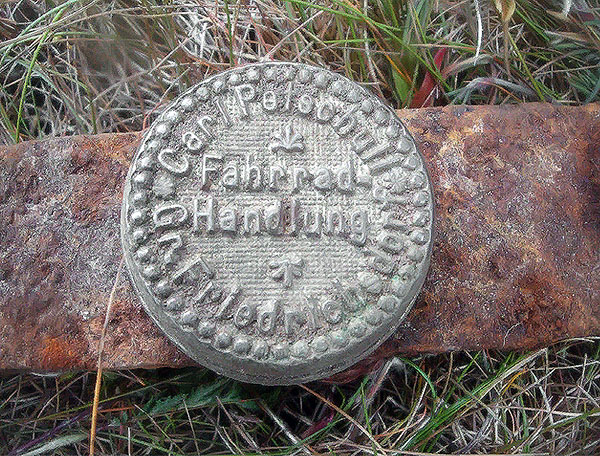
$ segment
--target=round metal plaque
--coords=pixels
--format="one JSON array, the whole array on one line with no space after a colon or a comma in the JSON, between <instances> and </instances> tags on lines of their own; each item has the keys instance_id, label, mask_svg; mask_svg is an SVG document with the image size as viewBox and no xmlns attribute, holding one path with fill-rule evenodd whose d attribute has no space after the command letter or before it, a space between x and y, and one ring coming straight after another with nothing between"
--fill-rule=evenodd
<instances>
[{"instance_id":1,"label":"round metal plaque","mask_svg":"<svg viewBox=\"0 0 600 456\"><path fill-rule=\"evenodd\" d=\"M229 70L203 81L173 102L147 131L130 168L125 187L121 228L126 262L137 293L156 324L190 357L215 371L243 381L267 384L299 383L331 375L360 360L391 335L405 317L423 283L428 268L432 244L433 198L429 177L413 139L392 110L362 87L330 71L301 64L263 63Z\"/></svg>"}]
</instances>

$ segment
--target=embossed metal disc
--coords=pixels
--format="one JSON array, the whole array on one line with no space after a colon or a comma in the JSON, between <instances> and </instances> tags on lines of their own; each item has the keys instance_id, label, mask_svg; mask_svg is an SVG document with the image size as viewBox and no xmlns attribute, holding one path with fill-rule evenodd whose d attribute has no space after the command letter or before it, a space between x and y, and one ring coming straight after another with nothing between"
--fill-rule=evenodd
<instances>
[{"instance_id":1,"label":"embossed metal disc","mask_svg":"<svg viewBox=\"0 0 600 456\"><path fill-rule=\"evenodd\" d=\"M391 335L405 317L423 283L429 264L432 240L433 198L429 177L413 139L391 109L361 86L326 70L301 64L263 63L232 69L205 80L174 101L148 130L134 158L126 182L122 212L122 241L127 265L136 290L152 319L191 358L215 371L243 381L267 384L298 383L328 376L360 360Z\"/></svg>"}]
</instances>

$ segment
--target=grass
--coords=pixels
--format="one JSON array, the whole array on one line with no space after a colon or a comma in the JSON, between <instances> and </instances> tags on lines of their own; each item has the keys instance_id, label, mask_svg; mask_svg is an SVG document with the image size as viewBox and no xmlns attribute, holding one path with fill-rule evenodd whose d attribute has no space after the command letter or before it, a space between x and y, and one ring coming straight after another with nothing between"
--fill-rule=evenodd
<instances>
[{"instance_id":1,"label":"grass","mask_svg":"<svg viewBox=\"0 0 600 456\"><path fill-rule=\"evenodd\" d=\"M337 385L316 382L305 387L262 387L243 384L217 376L204 369L130 371L104 374L101 396L97 449L100 454L254 454L283 455L308 453L348 455L366 453L389 454L570 454L593 455L599 451L600 411L600 365L598 340L564 342L549 348L524 354L487 352L388 360L368 375L349 384ZM0 406L0 444L6 455L38 454L36 450L53 447L54 454L86 454L94 373L72 373L55 376L22 375L3 378L1 383L2 399Z\"/></svg>"},{"instance_id":2,"label":"grass","mask_svg":"<svg viewBox=\"0 0 600 456\"><path fill-rule=\"evenodd\" d=\"M305 0L222 2L132 0L128 1L70 0L59 4L18 1L5 2L0 8L0 139L5 143L54 135L139 130L173 97L208 74L238 64L268 59L298 61L326 66L370 87L396 107L457 103L482 104L546 100L566 104L598 100L600 89L600 8L576 4L564 16L562 2L498 0L498 5L515 5L501 10L479 0L451 2L439 0L330 0L316 3Z\"/></svg>"},{"instance_id":3,"label":"grass","mask_svg":"<svg viewBox=\"0 0 600 456\"><path fill-rule=\"evenodd\" d=\"M207 75L234 65L268 59L298 61L329 67L365 85L397 108L450 104L497 104L544 100L568 105L599 100L600 88L600 8L595 0L555 2L536 0L485 2L478 0L461 1L337 0L310 2L306 0L221 2L140 0L32 2L18 0L0 3L0 144L61 135L141 130L176 95ZM98 421L97 454L366 454L530 454L591 455L600 453L600 341L594 340L567 341L532 353L482 352L388 359L372 372L348 385L316 383L303 387L264 388L236 383L200 369L104 372ZM28 374L5 376L0 381L0 455L87 454L91 406L95 378L93 373L70 373L53 376Z\"/></svg>"}]
</instances>

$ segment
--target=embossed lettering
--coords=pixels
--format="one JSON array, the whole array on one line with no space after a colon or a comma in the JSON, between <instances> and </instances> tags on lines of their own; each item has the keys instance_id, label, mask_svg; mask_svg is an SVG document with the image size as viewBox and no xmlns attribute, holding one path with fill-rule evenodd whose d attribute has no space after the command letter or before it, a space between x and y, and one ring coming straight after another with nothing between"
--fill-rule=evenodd
<instances>
[{"instance_id":1,"label":"embossed lettering","mask_svg":"<svg viewBox=\"0 0 600 456\"><path fill-rule=\"evenodd\" d=\"M313 188L320 191L336 190L347 194L355 192L358 185L368 188L372 187L372 179L365 164L363 169L354 163L354 160L350 159L340 164L335 170L325 167L293 166L287 169L280 163L267 166L255 161L253 156L246 155L243 166L236 161L230 161L218 166L216 162L222 160L222 156L205 155L207 164L204 179L207 183L212 174L220 173L219 184L228 189L244 189L256 192L285 190L286 184L292 192Z\"/></svg>"},{"instance_id":2,"label":"embossed lettering","mask_svg":"<svg viewBox=\"0 0 600 456\"><path fill-rule=\"evenodd\" d=\"M158 207L153 214L153 220L156 227L163 228L174 228L184 224L188 217L188 211L186 207L180 204L169 204Z\"/></svg>"},{"instance_id":3,"label":"embossed lettering","mask_svg":"<svg viewBox=\"0 0 600 456\"><path fill-rule=\"evenodd\" d=\"M245 176L246 186L248 190L257 191L262 188L262 172L260 167L256 165L251 165L251 160L250 156L246 156L246 171Z\"/></svg>"},{"instance_id":4,"label":"embossed lettering","mask_svg":"<svg viewBox=\"0 0 600 456\"><path fill-rule=\"evenodd\" d=\"M369 225L368 224L368 216L366 212L362 210L359 210L352 213L351 218L351 232L350 241L355 244L361 246L365 244L367 237Z\"/></svg>"},{"instance_id":5,"label":"embossed lettering","mask_svg":"<svg viewBox=\"0 0 600 456\"><path fill-rule=\"evenodd\" d=\"M333 283L334 287L338 293L343 303L345 308L350 312L355 312L366 305L365 301L358 287L350 286L344 286L340 281L336 279Z\"/></svg>"},{"instance_id":6,"label":"embossed lettering","mask_svg":"<svg viewBox=\"0 0 600 456\"><path fill-rule=\"evenodd\" d=\"M354 172L354 164L349 160L347 164L340 169L338 176L338 188L343 192L350 192L354 191L354 185L355 181Z\"/></svg>"},{"instance_id":7,"label":"embossed lettering","mask_svg":"<svg viewBox=\"0 0 600 456\"><path fill-rule=\"evenodd\" d=\"M325 353L332 358L371 339L371 332L386 319L398 319L414 297L414 278L422 279L432 236L432 199L429 180L413 141L388 109L364 91L326 71L271 63L245 67L202 84L176 102L150 130L134 163L123 218L128 259L140 270L133 275L153 302L175 328L185 330L190 340L199 339L198 347L222 352L225 363L232 357L244 365L245 360L291 365L324 369L317 361ZM252 367L250 375L263 375Z\"/></svg>"},{"instance_id":8,"label":"embossed lettering","mask_svg":"<svg viewBox=\"0 0 600 456\"><path fill-rule=\"evenodd\" d=\"M304 94L299 98L298 103L298 108L299 112L305 115L309 115L312 110L314 106L314 99L310 96L306 94Z\"/></svg>"},{"instance_id":9,"label":"embossed lettering","mask_svg":"<svg viewBox=\"0 0 600 456\"><path fill-rule=\"evenodd\" d=\"M223 319L227 318L234 303L240 293L241 289L239 283L236 282L233 288L229 294L224 298L219 307L215 316L216 318Z\"/></svg>"},{"instance_id":10,"label":"embossed lettering","mask_svg":"<svg viewBox=\"0 0 600 456\"><path fill-rule=\"evenodd\" d=\"M295 328L300 328L306 321L305 317L300 311L296 310L291 310L287 309L283 311L284 317L284 326L285 332L289 335L293 335Z\"/></svg>"},{"instance_id":11,"label":"embossed lettering","mask_svg":"<svg viewBox=\"0 0 600 456\"><path fill-rule=\"evenodd\" d=\"M355 152L359 155L370 147L375 144L375 140L372 136L368 131L361 131L353 137L352 142L352 147Z\"/></svg>"},{"instance_id":12,"label":"embossed lettering","mask_svg":"<svg viewBox=\"0 0 600 456\"><path fill-rule=\"evenodd\" d=\"M357 121L353 111L348 111L350 112L345 113L334 121L332 125L337 134L343 137L351 133L357 125Z\"/></svg>"},{"instance_id":13,"label":"embossed lettering","mask_svg":"<svg viewBox=\"0 0 600 456\"><path fill-rule=\"evenodd\" d=\"M384 142L372 148L370 146L363 149L357 152L364 162L369 162L374 160L379 157L384 156L394 151L394 145L388 142Z\"/></svg>"},{"instance_id":14,"label":"embossed lettering","mask_svg":"<svg viewBox=\"0 0 600 456\"><path fill-rule=\"evenodd\" d=\"M384 142L372 148L370 147L364 147L361 151L357 151L362 160L367 163L371 174L376 175L380 174L389 169L400 165L404 159L404 157L396 152L394 144L389 142Z\"/></svg>"},{"instance_id":15,"label":"embossed lettering","mask_svg":"<svg viewBox=\"0 0 600 456\"><path fill-rule=\"evenodd\" d=\"M198 152L203 150L207 146L207 142L203 139L198 137L194 132L188 131L182 135L182 141L191 152Z\"/></svg>"},{"instance_id":16,"label":"embossed lettering","mask_svg":"<svg viewBox=\"0 0 600 456\"><path fill-rule=\"evenodd\" d=\"M332 119L335 114L335 109L331 102L327 101L317 107L316 118L318 122L323 123L327 123Z\"/></svg>"},{"instance_id":17,"label":"embossed lettering","mask_svg":"<svg viewBox=\"0 0 600 456\"><path fill-rule=\"evenodd\" d=\"M185 281L185 283L195 283L204 277L211 278L214 276L214 271L206 262L203 258L199 257L194 261L189 263L173 274L173 283L179 284Z\"/></svg>"},{"instance_id":18,"label":"embossed lettering","mask_svg":"<svg viewBox=\"0 0 600 456\"><path fill-rule=\"evenodd\" d=\"M230 116L224 104L223 103L223 99L220 97L216 97L215 102L216 105L219 111L223 117L224 122L226 126L230 126L232 125L232 121Z\"/></svg>"},{"instance_id":19,"label":"embossed lettering","mask_svg":"<svg viewBox=\"0 0 600 456\"><path fill-rule=\"evenodd\" d=\"M282 166L276 165L270 166L269 179L269 188L272 190L279 190L281 183L285 175L285 171Z\"/></svg>"},{"instance_id":20,"label":"embossed lettering","mask_svg":"<svg viewBox=\"0 0 600 456\"><path fill-rule=\"evenodd\" d=\"M263 92L262 102L262 106L265 111L269 112L273 112L277 107L277 99L274 91L270 90Z\"/></svg>"},{"instance_id":21,"label":"embossed lettering","mask_svg":"<svg viewBox=\"0 0 600 456\"><path fill-rule=\"evenodd\" d=\"M323 221L322 213L318 212L305 212L303 215L303 232L310 236L319 236L321 233Z\"/></svg>"},{"instance_id":22,"label":"embossed lettering","mask_svg":"<svg viewBox=\"0 0 600 456\"><path fill-rule=\"evenodd\" d=\"M217 301L221 297L222 291L219 287L215 285L213 281L208 281L192 299L192 303L193 302L198 305L204 305L208 303Z\"/></svg>"},{"instance_id":23,"label":"embossed lettering","mask_svg":"<svg viewBox=\"0 0 600 456\"><path fill-rule=\"evenodd\" d=\"M227 188L237 188L239 185L239 169L237 165L229 164L224 168L223 173L221 180L223 186Z\"/></svg>"},{"instance_id":24,"label":"embossed lettering","mask_svg":"<svg viewBox=\"0 0 600 456\"><path fill-rule=\"evenodd\" d=\"M293 190L298 191L302 188L303 184L309 180L310 175L307 169L303 167L293 167Z\"/></svg>"},{"instance_id":25,"label":"embossed lettering","mask_svg":"<svg viewBox=\"0 0 600 456\"><path fill-rule=\"evenodd\" d=\"M237 101L242 113L242 117L248 117L249 113L248 108L248 102L254 99L256 93L254 87L245 83L244 85L236 86L234 89L235 98Z\"/></svg>"},{"instance_id":26,"label":"embossed lettering","mask_svg":"<svg viewBox=\"0 0 600 456\"><path fill-rule=\"evenodd\" d=\"M317 169L315 173L314 184L315 188L321 190L326 191L331 189L333 185L333 173L329 169L321 167Z\"/></svg>"},{"instance_id":27,"label":"embossed lettering","mask_svg":"<svg viewBox=\"0 0 600 456\"><path fill-rule=\"evenodd\" d=\"M164 257L165 263L170 264L177 262L177 252L183 245L182 239L180 233L167 233L158 238L157 242L159 246L163 247L166 245L170 245L169 249L165 252Z\"/></svg>"},{"instance_id":28,"label":"embossed lettering","mask_svg":"<svg viewBox=\"0 0 600 456\"><path fill-rule=\"evenodd\" d=\"M252 306L245 302L239 306L234 315L234 323L238 328L242 328L249 325L254 321L256 313L256 307Z\"/></svg>"},{"instance_id":29,"label":"embossed lettering","mask_svg":"<svg viewBox=\"0 0 600 456\"><path fill-rule=\"evenodd\" d=\"M223 231L230 232L234 233L237 229L237 214L235 210L231 208L221 208L219 212L219 223L220 227Z\"/></svg>"},{"instance_id":30,"label":"embossed lettering","mask_svg":"<svg viewBox=\"0 0 600 456\"><path fill-rule=\"evenodd\" d=\"M281 202L277 201L274 205L268 208L265 212L265 228L269 233L274 235L281 234L283 221L282 218L282 213Z\"/></svg>"},{"instance_id":31,"label":"embossed lettering","mask_svg":"<svg viewBox=\"0 0 600 456\"><path fill-rule=\"evenodd\" d=\"M193 203L193 230L196 232L200 231L201 221L204 220L204 225L207 232L214 232L216 228L215 223L215 202L213 197L208 197L206 201L206 211L200 213L200 202L198 198L194 198Z\"/></svg>"},{"instance_id":32,"label":"embossed lettering","mask_svg":"<svg viewBox=\"0 0 600 456\"><path fill-rule=\"evenodd\" d=\"M243 224L244 232L248 234L255 234L260 232L261 228L261 221L259 211L255 209L246 209L244 212L244 217Z\"/></svg>"},{"instance_id":33,"label":"embossed lettering","mask_svg":"<svg viewBox=\"0 0 600 456\"><path fill-rule=\"evenodd\" d=\"M307 322L310 330L314 330L322 327L322 323L321 323L323 319L321 310L318 303L317 299L313 297L307 299L307 304L305 307L307 314Z\"/></svg>"},{"instance_id":34,"label":"embossed lettering","mask_svg":"<svg viewBox=\"0 0 600 456\"><path fill-rule=\"evenodd\" d=\"M274 331L276 323L276 319L280 304L278 300L274 300L269 303L265 305L259 307L257 311L257 324L258 330L262 333L266 334L270 334Z\"/></svg>"},{"instance_id":35,"label":"embossed lettering","mask_svg":"<svg viewBox=\"0 0 600 456\"><path fill-rule=\"evenodd\" d=\"M198 123L200 129L204 134L208 138L214 138L214 134L208 127L208 125L213 126L214 126L215 122L214 118L210 116L206 115L199 118Z\"/></svg>"},{"instance_id":36,"label":"embossed lettering","mask_svg":"<svg viewBox=\"0 0 600 456\"><path fill-rule=\"evenodd\" d=\"M387 275L391 275L394 269L394 262L392 257L381 250L373 247L366 247L365 249L371 256L368 261L369 266L375 270L383 274Z\"/></svg>"},{"instance_id":37,"label":"embossed lettering","mask_svg":"<svg viewBox=\"0 0 600 456\"><path fill-rule=\"evenodd\" d=\"M184 155L179 155L172 149L168 148L160 151L158 155L158 161L162 167L173 174L178 175L182 175L186 174L189 170L190 166L189 161Z\"/></svg>"},{"instance_id":38,"label":"embossed lettering","mask_svg":"<svg viewBox=\"0 0 600 456\"><path fill-rule=\"evenodd\" d=\"M215 168L209 165L209 160L214 161L221 161L223 156L217 155L211 155L205 154L202 158L202 187L206 186L208 182L208 173L218 171L218 168Z\"/></svg>"},{"instance_id":39,"label":"embossed lettering","mask_svg":"<svg viewBox=\"0 0 600 456\"><path fill-rule=\"evenodd\" d=\"M399 166L403 160L402 156L393 155L374 163L370 163L368 166L370 171L372 175L378 175L392 168Z\"/></svg>"},{"instance_id":40,"label":"embossed lettering","mask_svg":"<svg viewBox=\"0 0 600 456\"><path fill-rule=\"evenodd\" d=\"M346 227L344 218L340 210L338 208L337 210L331 209L328 213L326 222L325 233L331 235L336 234L340 235L346 233Z\"/></svg>"},{"instance_id":41,"label":"embossed lettering","mask_svg":"<svg viewBox=\"0 0 600 456\"><path fill-rule=\"evenodd\" d=\"M406 231L406 227L404 223L399 219L395 218L393 213L384 213L384 219L383 228L393 230L405 232Z\"/></svg>"},{"instance_id":42,"label":"embossed lettering","mask_svg":"<svg viewBox=\"0 0 600 456\"><path fill-rule=\"evenodd\" d=\"M322 311L325 319L328 323L333 324L337 324L341 322L343 317L343 312L340 303L336 301L328 299L325 302L322 307Z\"/></svg>"},{"instance_id":43,"label":"embossed lettering","mask_svg":"<svg viewBox=\"0 0 600 456\"><path fill-rule=\"evenodd\" d=\"M289 111L291 106L291 101L293 89L293 82L289 82L287 86L286 93L284 108L285 111Z\"/></svg>"},{"instance_id":44,"label":"embossed lettering","mask_svg":"<svg viewBox=\"0 0 600 456\"><path fill-rule=\"evenodd\" d=\"M388 252L393 253L400 253L403 249L403 243L401 238L397 234L382 232L378 240L379 247Z\"/></svg>"}]
</instances>

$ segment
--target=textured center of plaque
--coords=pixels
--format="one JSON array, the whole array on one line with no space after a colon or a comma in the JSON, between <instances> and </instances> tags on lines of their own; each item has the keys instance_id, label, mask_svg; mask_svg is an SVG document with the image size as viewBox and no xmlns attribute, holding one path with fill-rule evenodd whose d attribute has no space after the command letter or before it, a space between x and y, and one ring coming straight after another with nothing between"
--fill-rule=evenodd
<instances>
[{"instance_id":1,"label":"textured center of plaque","mask_svg":"<svg viewBox=\"0 0 600 456\"><path fill-rule=\"evenodd\" d=\"M378 345L402 319L420 287L428 264L431 239L432 204L429 181L414 143L392 111L354 83L325 70L294 64L260 64L232 70L211 78L184 94L160 116L146 135L132 165L125 192L123 212L123 242L132 279L150 315L191 357L233 377L267 383L289 382L321 375L328 369L339 370Z\"/></svg>"}]
</instances>

